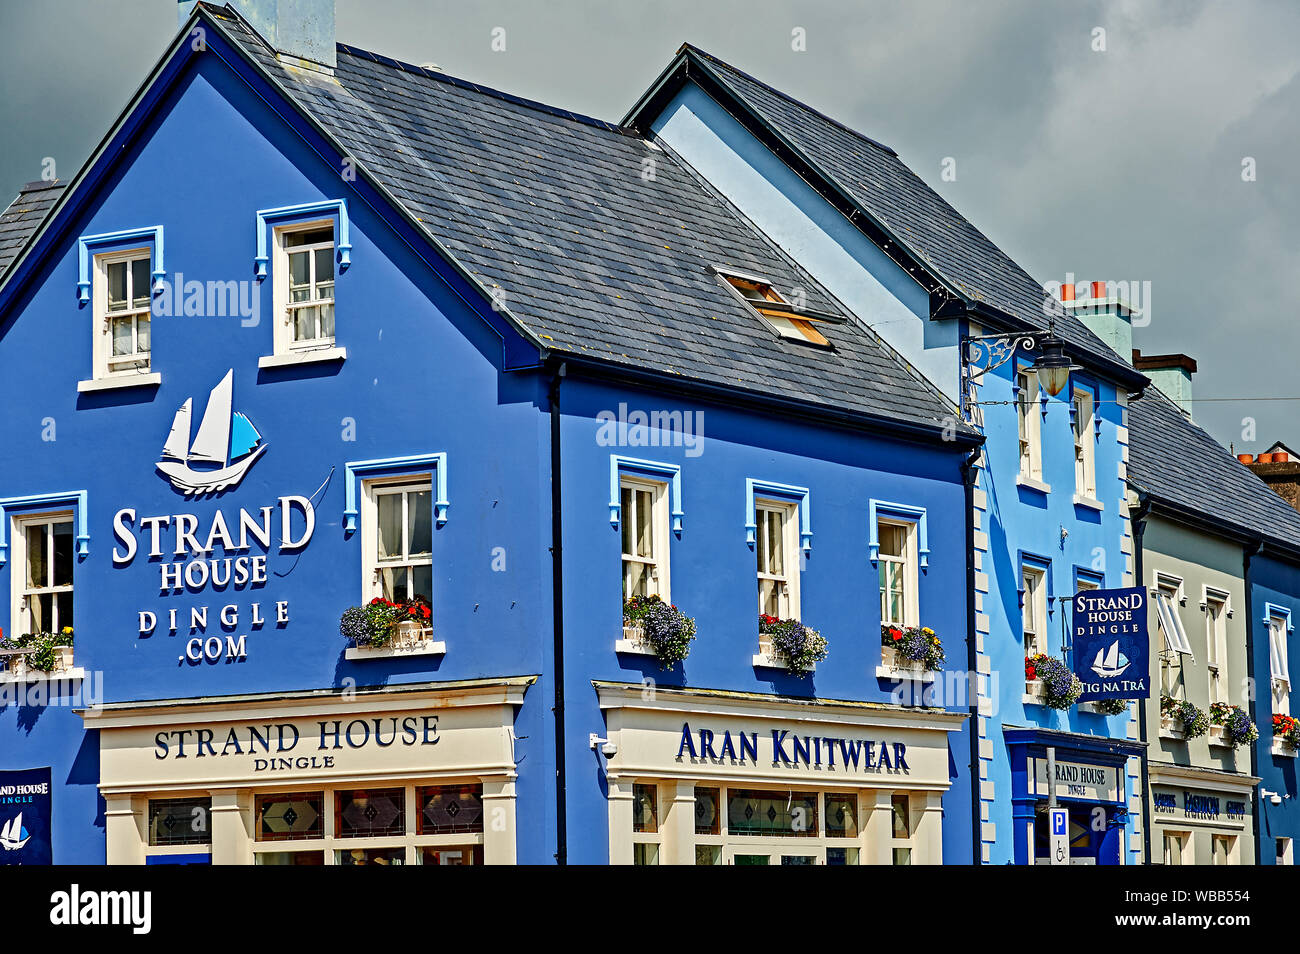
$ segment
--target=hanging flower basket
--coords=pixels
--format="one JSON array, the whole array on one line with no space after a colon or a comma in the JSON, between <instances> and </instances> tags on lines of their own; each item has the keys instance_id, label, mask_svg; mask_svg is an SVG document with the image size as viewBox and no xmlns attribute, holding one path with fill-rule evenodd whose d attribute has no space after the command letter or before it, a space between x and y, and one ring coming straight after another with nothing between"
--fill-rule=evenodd
<instances>
[{"instance_id":1,"label":"hanging flower basket","mask_svg":"<svg viewBox=\"0 0 1300 954\"><path fill-rule=\"evenodd\" d=\"M665 602L657 595L646 597L634 597L624 601L623 622L625 639L645 646L653 652L664 669L669 669L686 659L690 651L690 644L697 634L695 620L685 615L674 605Z\"/></svg>"},{"instance_id":2,"label":"hanging flower basket","mask_svg":"<svg viewBox=\"0 0 1300 954\"><path fill-rule=\"evenodd\" d=\"M794 674L803 677L809 676L816 664L828 656L827 641L817 630L805 626L798 620L783 620L769 615L759 615L759 635L766 637L772 655L783 661Z\"/></svg>"},{"instance_id":3,"label":"hanging flower basket","mask_svg":"<svg viewBox=\"0 0 1300 954\"><path fill-rule=\"evenodd\" d=\"M1255 742L1258 738L1258 730L1247 713L1242 707L1226 703L1216 702L1211 705L1209 719L1212 724L1223 727L1223 742L1234 749Z\"/></svg>"},{"instance_id":4,"label":"hanging flower basket","mask_svg":"<svg viewBox=\"0 0 1300 954\"><path fill-rule=\"evenodd\" d=\"M941 669L945 660L945 654L941 641L932 629L925 627L910 627L902 628L890 625L881 625L881 644L888 658L889 651L893 651L897 668L908 668L911 663L927 671L935 671Z\"/></svg>"},{"instance_id":5,"label":"hanging flower basket","mask_svg":"<svg viewBox=\"0 0 1300 954\"><path fill-rule=\"evenodd\" d=\"M1037 654L1025 658L1025 676L1027 682L1040 682L1042 687L1042 704L1050 708L1063 710L1068 709L1076 703L1083 690L1083 683L1060 659L1044 654Z\"/></svg>"},{"instance_id":6,"label":"hanging flower basket","mask_svg":"<svg viewBox=\"0 0 1300 954\"><path fill-rule=\"evenodd\" d=\"M1105 699L1101 700L1095 700L1092 704L1101 714L1108 715L1117 715L1128 711L1129 705L1129 700L1123 699Z\"/></svg>"},{"instance_id":7,"label":"hanging flower basket","mask_svg":"<svg viewBox=\"0 0 1300 954\"><path fill-rule=\"evenodd\" d=\"M1208 731L1210 724L1209 715L1190 702L1177 700L1167 694L1161 694L1161 711L1162 719L1174 725L1181 725L1182 737L1189 740L1202 736Z\"/></svg>"}]
</instances>

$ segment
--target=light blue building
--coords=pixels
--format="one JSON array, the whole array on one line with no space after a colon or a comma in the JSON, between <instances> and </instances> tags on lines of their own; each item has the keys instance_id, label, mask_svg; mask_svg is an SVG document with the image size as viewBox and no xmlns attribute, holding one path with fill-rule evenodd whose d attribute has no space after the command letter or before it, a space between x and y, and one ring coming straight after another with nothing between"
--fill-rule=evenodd
<instances>
[{"instance_id":1,"label":"light blue building","mask_svg":"<svg viewBox=\"0 0 1300 954\"><path fill-rule=\"evenodd\" d=\"M973 734L973 856L985 863L1030 863L1046 855L1047 754L1051 749L1057 768L1057 800L1071 811L1071 857L1081 863L1137 863L1142 856L1140 785L1142 751L1132 706L1115 715L1087 706L1046 707L1041 679L1027 680L1026 656L1042 653L1061 660L1068 651L1068 598L1080 589L1130 585L1133 553L1125 500L1126 404L1147 380L1086 327L1080 317L1109 316L1127 322L1127 306L1107 294L1083 295L1067 309L924 183L888 148L693 47L685 46L624 120L687 162L953 401L967 407L987 438L972 479L969 546L971 669L978 673L977 732ZM1054 395L1032 367L1050 330L1073 366ZM968 338L1002 335L1006 351L971 344ZM1016 347L1022 335L1037 331L1038 350Z\"/></svg>"}]
</instances>

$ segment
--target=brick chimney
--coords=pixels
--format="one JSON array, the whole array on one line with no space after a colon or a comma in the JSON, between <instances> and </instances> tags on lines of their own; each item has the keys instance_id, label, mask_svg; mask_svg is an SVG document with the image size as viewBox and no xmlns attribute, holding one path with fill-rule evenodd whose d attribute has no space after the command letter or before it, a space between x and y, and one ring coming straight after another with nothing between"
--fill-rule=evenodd
<instances>
[{"instance_id":1,"label":"brick chimney","mask_svg":"<svg viewBox=\"0 0 1300 954\"><path fill-rule=\"evenodd\" d=\"M1280 442L1273 445L1271 449L1253 458L1249 455L1240 455L1239 459L1274 491L1295 509L1300 510L1300 457Z\"/></svg>"},{"instance_id":2,"label":"brick chimney","mask_svg":"<svg viewBox=\"0 0 1300 954\"><path fill-rule=\"evenodd\" d=\"M336 65L335 24L335 0L226 0L277 52L282 61L295 62L308 66L315 65L333 69ZM184 25L195 6L195 0L178 0L179 25Z\"/></svg>"},{"instance_id":3,"label":"brick chimney","mask_svg":"<svg viewBox=\"0 0 1300 954\"><path fill-rule=\"evenodd\" d=\"M1135 368L1145 373L1156 387L1179 406L1188 419L1192 420L1192 376L1197 370L1197 361L1184 354L1144 355L1135 348L1132 352L1132 363Z\"/></svg>"}]
</instances>

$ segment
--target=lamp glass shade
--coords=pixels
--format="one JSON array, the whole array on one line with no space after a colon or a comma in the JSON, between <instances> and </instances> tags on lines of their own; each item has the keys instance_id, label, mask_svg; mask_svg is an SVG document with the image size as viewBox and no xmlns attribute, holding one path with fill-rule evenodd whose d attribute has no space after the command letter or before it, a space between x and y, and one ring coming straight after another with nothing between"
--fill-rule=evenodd
<instances>
[{"instance_id":1,"label":"lamp glass shade","mask_svg":"<svg viewBox=\"0 0 1300 954\"><path fill-rule=\"evenodd\" d=\"M1050 395L1057 396L1068 384L1072 368L1069 364L1058 367L1052 366L1044 367L1040 365L1038 369L1038 378Z\"/></svg>"},{"instance_id":2,"label":"lamp glass shade","mask_svg":"<svg viewBox=\"0 0 1300 954\"><path fill-rule=\"evenodd\" d=\"M1070 360L1064 355L1064 343L1056 336L1050 336L1042 341L1042 353L1033 366L1040 383L1053 396L1059 394L1069 382L1070 373L1073 369Z\"/></svg>"}]
</instances>

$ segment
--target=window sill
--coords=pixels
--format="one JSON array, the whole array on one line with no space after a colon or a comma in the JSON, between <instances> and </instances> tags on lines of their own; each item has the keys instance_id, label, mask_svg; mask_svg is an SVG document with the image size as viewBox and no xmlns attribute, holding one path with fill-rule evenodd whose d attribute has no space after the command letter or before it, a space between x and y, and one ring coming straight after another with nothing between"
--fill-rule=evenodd
<instances>
[{"instance_id":1,"label":"window sill","mask_svg":"<svg viewBox=\"0 0 1300 954\"><path fill-rule=\"evenodd\" d=\"M78 381L77 389L79 393L85 393L139 387L149 387L161 385L161 373L133 374Z\"/></svg>"},{"instance_id":2,"label":"window sill","mask_svg":"<svg viewBox=\"0 0 1300 954\"><path fill-rule=\"evenodd\" d=\"M1287 744L1284 740L1275 737L1272 742L1270 751L1272 755L1287 758L1296 758L1298 750L1296 746Z\"/></svg>"},{"instance_id":3,"label":"window sill","mask_svg":"<svg viewBox=\"0 0 1300 954\"><path fill-rule=\"evenodd\" d=\"M934 682L936 673L932 670L925 669L922 663L900 658L896 650L888 648L882 648L882 664L876 667L875 673L877 678L895 681L907 681Z\"/></svg>"},{"instance_id":4,"label":"window sill","mask_svg":"<svg viewBox=\"0 0 1300 954\"><path fill-rule=\"evenodd\" d=\"M1232 746L1227 736L1225 726L1212 724L1209 728L1207 735L1209 744L1213 746L1231 749Z\"/></svg>"},{"instance_id":5,"label":"window sill","mask_svg":"<svg viewBox=\"0 0 1300 954\"><path fill-rule=\"evenodd\" d=\"M1073 502L1075 506L1083 507L1100 512L1104 511L1104 504L1100 501L1094 498L1076 494L1073 497Z\"/></svg>"},{"instance_id":6,"label":"window sill","mask_svg":"<svg viewBox=\"0 0 1300 954\"><path fill-rule=\"evenodd\" d=\"M644 639L644 634L642 628L623 626L623 637L615 642L615 653L636 655L657 656L654 650Z\"/></svg>"},{"instance_id":7,"label":"window sill","mask_svg":"<svg viewBox=\"0 0 1300 954\"><path fill-rule=\"evenodd\" d=\"M37 670L28 670L24 672L0 672L0 685L80 680L85 678L85 669L81 667L71 667L67 669L48 672Z\"/></svg>"},{"instance_id":8,"label":"window sill","mask_svg":"<svg viewBox=\"0 0 1300 954\"><path fill-rule=\"evenodd\" d=\"M1022 703L1026 705L1044 705L1045 693L1045 688L1042 680L1026 680L1024 693L1022 699Z\"/></svg>"},{"instance_id":9,"label":"window sill","mask_svg":"<svg viewBox=\"0 0 1300 954\"><path fill-rule=\"evenodd\" d=\"M752 656L752 665L756 668L765 668L791 670L791 668L786 661L774 655L765 652L761 652ZM816 672L816 663L804 671L806 672Z\"/></svg>"},{"instance_id":10,"label":"window sill","mask_svg":"<svg viewBox=\"0 0 1300 954\"><path fill-rule=\"evenodd\" d=\"M290 367L326 362L347 360L347 349L343 347L330 347L320 349L262 356L258 360L259 369Z\"/></svg>"},{"instance_id":11,"label":"window sill","mask_svg":"<svg viewBox=\"0 0 1300 954\"><path fill-rule=\"evenodd\" d=\"M367 646L346 648L345 658L349 660L363 660L401 658L421 656L441 656L446 654L446 642L428 639L398 646L369 647Z\"/></svg>"},{"instance_id":12,"label":"window sill","mask_svg":"<svg viewBox=\"0 0 1300 954\"><path fill-rule=\"evenodd\" d=\"M1086 712L1106 716L1113 715L1102 711L1095 702L1084 702L1076 705L1080 712ZM1115 715L1130 716L1132 711L1131 706L1125 712L1113 714Z\"/></svg>"},{"instance_id":13,"label":"window sill","mask_svg":"<svg viewBox=\"0 0 1300 954\"><path fill-rule=\"evenodd\" d=\"M1018 475L1016 479L1017 486L1029 489L1048 495L1051 491L1051 486L1045 482L1035 478L1023 475Z\"/></svg>"},{"instance_id":14,"label":"window sill","mask_svg":"<svg viewBox=\"0 0 1300 954\"><path fill-rule=\"evenodd\" d=\"M1166 717L1162 717L1159 733L1160 738L1172 741L1187 741L1185 732L1180 728L1175 728L1174 721Z\"/></svg>"}]
</instances>

